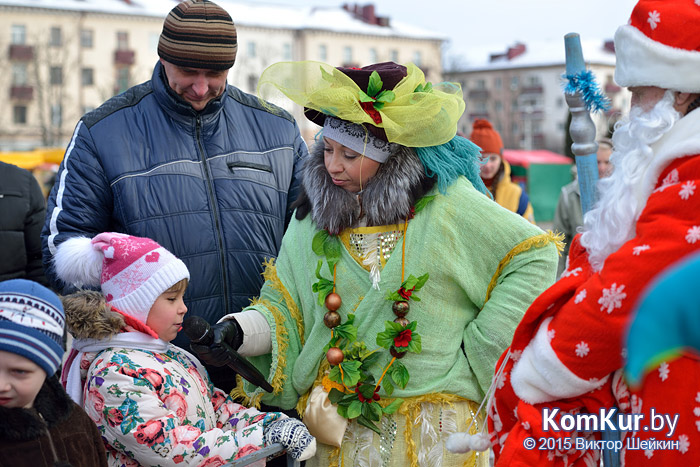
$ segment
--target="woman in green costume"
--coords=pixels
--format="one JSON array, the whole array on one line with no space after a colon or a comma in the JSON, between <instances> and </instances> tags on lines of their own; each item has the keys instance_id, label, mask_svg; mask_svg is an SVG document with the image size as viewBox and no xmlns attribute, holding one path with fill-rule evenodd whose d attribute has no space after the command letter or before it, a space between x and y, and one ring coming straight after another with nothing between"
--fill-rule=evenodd
<instances>
[{"instance_id":1,"label":"woman in green costume","mask_svg":"<svg viewBox=\"0 0 700 467\"><path fill-rule=\"evenodd\" d=\"M258 91L278 90L305 108L306 117L323 127L303 170L303 190L276 261L269 261L260 297L240 313L228 316L214 327L214 342L210 347L192 346L206 362L222 364L228 345L249 358L275 388L272 394L241 380L234 391L248 404L296 408L319 442L317 454L306 465L439 466L488 465L488 453L451 454L444 446L449 433L464 431L481 432L483 416L478 409L491 385L497 360L510 343L515 327L532 301L555 280L558 239L492 202L479 176L479 148L455 134L457 122L465 107L460 87L453 83L428 84L416 65L403 66L388 62L357 68L335 68L319 62L286 62L273 65L262 74Z\"/></svg>"}]
</instances>

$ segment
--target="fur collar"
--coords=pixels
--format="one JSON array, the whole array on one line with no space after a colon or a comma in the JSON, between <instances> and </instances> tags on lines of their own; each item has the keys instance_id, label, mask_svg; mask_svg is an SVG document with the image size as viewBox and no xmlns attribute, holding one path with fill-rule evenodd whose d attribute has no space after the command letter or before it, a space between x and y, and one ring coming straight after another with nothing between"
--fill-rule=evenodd
<instances>
[{"instance_id":1,"label":"fur collar","mask_svg":"<svg viewBox=\"0 0 700 467\"><path fill-rule=\"evenodd\" d=\"M307 199L303 201L309 203L312 219L320 229L325 229L334 234L340 233L344 229L358 226L360 221L364 220L367 226L386 225L402 222L408 214L415 201L431 188L435 181L425 176L423 165L414 151L410 148L402 147L380 166L376 174L368 182L366 187L360 194L352 193L333 184L324 164L324 142L318 142L312 149L303 167L303 186Z\"/></svg>"},{"instance_id":2,"label":"fur collar","mask_svg":"<svg viewBox=\"0 0 700 467\"><path fill-rule=\"evenodd\" d=\"M71 400L65 392L56 377L49 377L46 381L38 394L34 403L34 409L14 408L6 408L0 407L0 436L0 440L21 442L39 438L45 434L46 427L51 428L65 420L69 417L74 406ZM46 424L37 416L36 412L41 414Z\"/></svg>"},{"instance_id":3,"label":"fur collar","mask_svg":"<svg viewBox=\"0 0 700 467\"><path fill-rule=\"evenodd\" d=\"M107 339L119 333L126 325L124 317L110 308L101 292L85 289L66 296L62 296L61 300L65 311L67 328L75 339Z\"/></svg>"}]
</instances>

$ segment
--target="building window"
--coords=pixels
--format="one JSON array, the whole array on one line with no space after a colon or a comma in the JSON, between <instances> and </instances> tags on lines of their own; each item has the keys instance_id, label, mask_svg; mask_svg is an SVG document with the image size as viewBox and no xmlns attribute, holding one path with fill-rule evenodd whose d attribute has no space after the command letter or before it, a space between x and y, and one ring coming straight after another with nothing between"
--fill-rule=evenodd
<instances>
[{"instance_id":1,"label":"building window","mask_svg":"<svg viewBox=\"0 0 700 467\"><path fill-rule=\"evenodd\" d=\"M59 104L55 104L51 106L51 120L52 126L59 128L62 126L62 106Z\"/></svg>"},{"instance_id":2,"label":"building window","mask_svg":"<svg viewBox=\"0 0 700 467\"><path fill-rule=\"evenodd\" d=\"M251 93L254 93L256 90L258 82L258 76L254 74L250 74L248 77L248 88Z\"/></svg>"},{"instance_id":3,"label":"building window","mask_svg":"<svg viewBox=\"0 0 700 467\"><path fill-rule=\"evenodd\" d=\"M399 59L399 55L397 49L396 51L395 49L390 51L390 61L392 61L396 63L398 63Z\"/></svg>"},{"instance_id":4,"label":"building window","mask_svg":"<svg viewBox=\"0 0 700 467\"><path fill-rule=\"evenodd\" d=\"M51 27L50 30L50 38L49 42L50 46L56 47L60 47L62 44L62 32L60 27Z\"/></svg>"},{"instance_id":5,"label":"building window","mask_svg":"<svg viewBox=\"0 0 700 467\"><path fill-rule=\"evenodd\" d=\"M120 93L126 91L129 87L129 70L127 67L117 68L116 89L116 93Z\"/></svg>"},{"instance_id":6,"label":"building window","mask_svg":"<svg viewBox=\"0 0 700 467\"><path fill-rule=\"evenodd\" d=\"M23 125L27 123L27 107L18 105L19 106L14 106L13 111L13 123L19 125Z\"/></svg>"},{"instance_id":7,"label":"building window","mask_svg":"<svg viewBox=\"0 0 700 467\"><path fill-rule=\"evenodd\" d=\"M283 59L288 61L293 59L292 58L292 48L291 44L287 43L283 44Z\"/></svg>"},{"instance_id":8,"label":"building window","mask_svg":"<svg viewBox=\"0 0 700 467\"><path fill-rule=\"evenodd\" d=\"M519 131L519 127L517 122L513 122L511 125L511 132L513 135L517 135Z\"/></svg>"},{"instance_id":9,"label":"building window","mask_svg":"<svg viewBox=\"0 0 700 467\"><path fill-rule=\"evenodd\" d=\"M254 42L248 42L247 46L248 56L252 58L255 58L257 54L256 51L256 43Z\"/></svg>"},{"instance_id":10,"label":"building window","mask_svg":"<svg viewBox=\"0 0 700 467\"><path fill-rule=\"evenodd\" d=\"M502 111L503 108L502 101L498 100L497 99L494 103L494 108L496 112L498 112Z\"/></svg>"},{"instance_id":11,"label":"building window","mask_svg":"<svg viewBox=\"0 0 700 467\"><path fill-rule=\"evenodd\" d=\"M528 77L528 85L531 86L539 86L541 85L541 81L539 76L533 75Z\"/></svg>"},{"instance_id":12,"label":"building window","mask_svg":"<svg viewBox=\"0 0 700 467\"><path fill-rule=\"evenodd\" d=\"M54 66L50 67L50 84L53 85L59 85L63 84L62 67L60 66Z\"/></svg>"},{"instance_id":13,"label":"building window","mask_svg":"<svg viewBox=\"0 0 700 467\"><path fill-rule=\"evenodd\" d=\"M352 64L353 60L352 47L348 46L345 46L343 50L343 64Z\"/></svg>"},{"instance_id":14,"label":"building window","mask_svg":"<svg viewBox=\"0 0 700 467\"><path fill-rule=\"evenodd\" d=\"M24 63L12 64L12 86L24 86L28 83L27 74L27 64Z\"/></svg>"},{"instance_id":15,"label":"building window","mask_svg":"<svg viewBox=\"0 0 700 467\"><path fill-rule=\"evenodd\" d=\"M502 80L500 77L496 77L494 80L494 88L497 89L501 89L502 87Z\"/></svg>"},{"instance_id":16,"label":"building window","mask_svg":"<svg viewBox=\"0 0 700 467\"><path fill-rule=\"evenodd\" d=\"M117 31L117 50L124 51L129 49L128 42L128 32L126 31Z\"/></svg>"},{"instance_id":17,"label":"building window","mask_svg":"<svg viewBox=\"0 0 700 467\"><path fill-rule=\"evenodd\" d=\"M475 83L475 89L478 90L485 90L486 88L486 83L484 79L477 79Z\"/></svg>"},{"instance_id":18,"label":"building window","mask_svg":"<svg viewBox=\"0 0 700 467\"><path fill-rule=\"evenodd\" d=\"M11 26L11 43L15 45L26 45L26 27L23 25L17 25L15 24Z\"/></svg>"},{"instance_id":19,"label":"building window","mask_svg":"<svg viewBox=\"0 0 700 467\"><path fill-rule=\"evenodd\" d=\"M510 84L511 90L517 90L519 86L519 80L518 76L515 76L511 78L511 86Z\"/></svg>"},{"instance_id":20,"label":"building window","mask_svg":"<svg viewBox=\"0 0 700 467\"><path fill-rule=\"evenodd\" d=\"M90 86L94 84L94 80L93 69L91 68L82 68L81 73L81 84L84 86Z\"/></svg>"},{"instance_id":21,"label":"building window","mask_svg":"<svg viewBox=\"0 0 700 467\"><path fill-rule=\"evenodd\" d=\"M93 30L83 29L80 33L80 43L82 48L92 48L93 46Z\"/></svg>"},{"instance_id":22,"label":"building window","mask_svg":"<svg viewBox=\"0 0 700 467\"><path fill-rule=\"evenodd\" d=\"M369 53L369 59L370 63L377 63L378 61L378 57L376 48L370 48Z\"/></svg>"},{"instance_id":23,"label":"building window","mask_svg":"<svg viewBox=\"0 0 700 467\"><path fill-rule=\"evenodd\" d=\"M416 66L420 67L422 64L422 56L420 51L415 51L413 55L413 62Z\"/></svg>"},{"instance_id":24,"label":"building window","mask_svg":"<svg viewBox=\"0 0 700 467\"><path fill-rule=\"evenodd\" d=\"M517 98L513 98L511 104L512 110L516 110L518 107L518 102Z\"/></svg>"},{"instance_id":25,"label":"building window","mask_svg":"<svg viewBox=\"0 0 700 467\"><path fill-rule=\"evenodd\" d=\"M320 44L319 47L319 59L324 62L327 61L327 46L324 44Z\"/></svg>"}]
</instances>

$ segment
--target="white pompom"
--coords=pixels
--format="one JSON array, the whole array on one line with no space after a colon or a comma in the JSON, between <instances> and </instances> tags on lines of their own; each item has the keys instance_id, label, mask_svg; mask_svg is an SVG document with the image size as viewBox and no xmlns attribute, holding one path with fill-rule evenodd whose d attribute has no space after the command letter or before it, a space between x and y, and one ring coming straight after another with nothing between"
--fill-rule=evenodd
<instances>
[{"instance_id":1,"label":"white pompom","mask_svg":"<svg viewBox=\"0 0 700 467\"><path fill-rule=\"evenodd\" d=\"M465 453L471 451L478 451L482 452L487 450L491 444L486 433L479 433L472 435L463 431L462 433L455 433L449 436L446 442L446 449L454 453Z\"/></svg>"},{"instance_id":2,"label":"white pompom","mask_svg":"<svg viewBox=\"0 0 700 467\"><path fill-rule=\"evenodd\" d=\"M79 288L85 286L99 286L101 277L104 255L99 249L95 249L91 242L91 238L82 237L73 237L58 245L56 253L53 259L57 276L64 282Z\"/></svg>"}]
</instances>

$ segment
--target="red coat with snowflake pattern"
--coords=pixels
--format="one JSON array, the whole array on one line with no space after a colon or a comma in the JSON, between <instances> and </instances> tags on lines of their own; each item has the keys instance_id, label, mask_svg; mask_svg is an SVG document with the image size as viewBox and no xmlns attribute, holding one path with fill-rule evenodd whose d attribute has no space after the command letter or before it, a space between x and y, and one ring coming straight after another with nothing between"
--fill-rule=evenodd
<instances>
[{"instance_id":1,"label":"red coat with snowflake pattern","mask_svg":"<svg viewBox=\"0 0 700 467\"><path fill-rule=\"evenodd\" d=\"M690 355L660 364L658 370L647 375L640 388L629 390L617 371L623 366L625 332L638 299L655 276L675 262L700 248L700 155L675 159L661 173L636 224L636 235L608 257L601 271L593 273L585 250L576 236L571 248L569 265L562 278L532 304L516 331L510 350L511 357L497 383L495 402L489 413L489 429L498 467L558 465L597 466L600 450L585 448L593 445L576 444L576 438L592 441L600 438L600 433L592 431L544 431L543 409L559 408L564 413L599 413L600 409L618 405L621 412L644 414L639 431L623 433L622 465L700 465L700 361ZM678 416L673 434L666 423L661 431L652 431L650 413L652 407L657 414ZM675 443L642 450L637 440L653 439ZM527 437L535 438L535 449L525 449L524 444Z\"/></svg>"}]
</instances>

